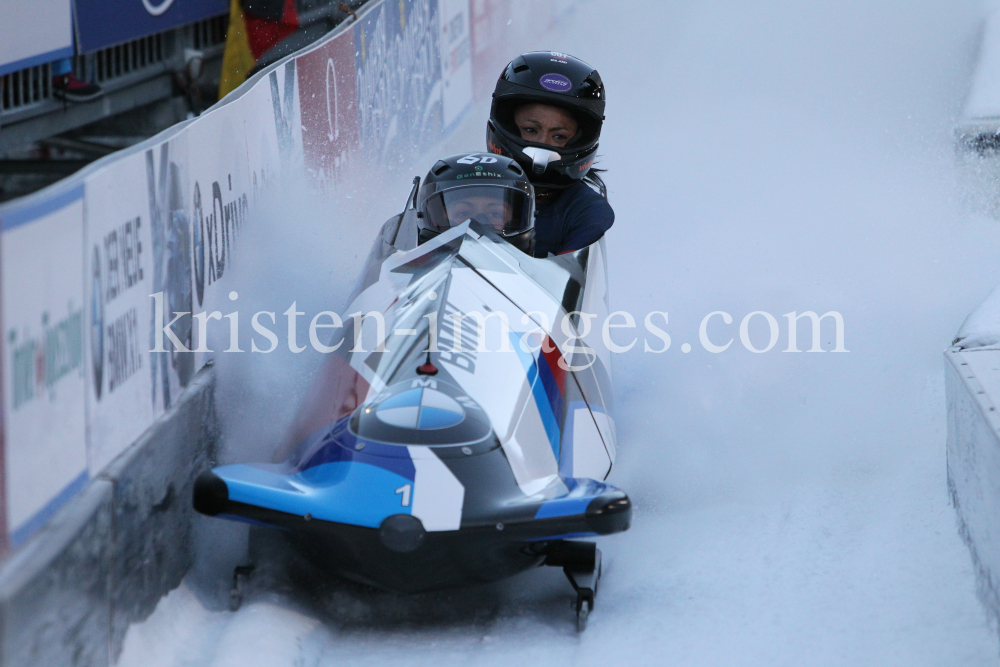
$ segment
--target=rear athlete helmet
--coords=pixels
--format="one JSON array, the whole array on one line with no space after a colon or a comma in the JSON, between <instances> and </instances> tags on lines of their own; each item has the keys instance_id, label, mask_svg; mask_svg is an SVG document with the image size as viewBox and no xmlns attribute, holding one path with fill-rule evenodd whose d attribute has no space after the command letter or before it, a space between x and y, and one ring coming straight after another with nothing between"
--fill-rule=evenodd
<instances>
[{"instance_id":1,"label":"rear athlete helmet","mask_svg":"<svg viewBox=\"0 0 1000 667\"><path fill-rule=\"evenodd\" d=\"M594 161L604 117L605 89L598 72L586 63L574 57L556 52L531 52L515 58L502 73L494 91L487 131L487 143L489 151L514 158L529 172L532 182L538 185L568 185L587 176ZM579 123L579 130L563 148L525 140L514 122L514 113L518 107L532 103L540 103L555 106L568 112Z\"/></svg>"},{"instance_id":2,"label":"rear athlete helmet","mask_svg":"<svg viewBox=\"0 0 1000 667\"><path fill-rule=\"evenodd\" d=\"M471 219L491 228L509 242L530 256L534 248L534 190L524 171L513 159L489 153L469 153L456 155L438 161L427 174L418 192L417 201L419 243L424 242L451 228Z\"/></svg>"}]
</instances>

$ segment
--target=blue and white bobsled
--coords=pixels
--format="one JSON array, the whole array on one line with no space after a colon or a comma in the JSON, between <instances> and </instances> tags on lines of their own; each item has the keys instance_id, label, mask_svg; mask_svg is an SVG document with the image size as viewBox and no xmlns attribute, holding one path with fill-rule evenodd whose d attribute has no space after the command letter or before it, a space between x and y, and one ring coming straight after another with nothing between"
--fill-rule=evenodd
<instances>
[{"instance_id":1,"label":"blue and white bobsled","mask_svg":"<svg viewBox=\"0 0 1000 667\"><path fill-rule=\"evenodd\" d=\"M330 355L307 397L279 463L225 465L199 476L193 504L200 513L274 527L317 563L345 577L393 591L412 592L492 581L544 563L563 567L578 593L578 610L586 620L600 572L600 551L580 538L627 531L631 518L631 501L623 491L605 482L617 453L607 352L593 326L581 338L581 311L600 324L608 314L604 240L574 253L542 259L528 257L476 221L468 221L417 247L412 209L386 223L372 251L358 293L346 313L382 313L385 323L385 349L372 352L350 316L330 345L342 344ZM477 315L486 319L483 348L477 351ZM361 326L365 332L376 322L369 316Z\"/></svg>"}]
</instances>

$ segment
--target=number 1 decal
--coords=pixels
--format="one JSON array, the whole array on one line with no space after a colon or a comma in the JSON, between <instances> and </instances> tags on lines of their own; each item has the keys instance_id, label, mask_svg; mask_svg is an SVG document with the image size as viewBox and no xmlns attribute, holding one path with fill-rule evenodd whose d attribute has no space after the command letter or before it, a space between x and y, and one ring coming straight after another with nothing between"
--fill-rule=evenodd
<instances>
[{"instance_id":1,"label":"number 1 decal","mask_svg":"<svg viewBox=\"0 0 1000 667\"><path fill-rule=\"evenodd\" d=\"M410 505L412 486L411 484L406 484L401 487L395 490L394 494L402 494L402 506L407 507Z\"/></svg>"}]
</instances>

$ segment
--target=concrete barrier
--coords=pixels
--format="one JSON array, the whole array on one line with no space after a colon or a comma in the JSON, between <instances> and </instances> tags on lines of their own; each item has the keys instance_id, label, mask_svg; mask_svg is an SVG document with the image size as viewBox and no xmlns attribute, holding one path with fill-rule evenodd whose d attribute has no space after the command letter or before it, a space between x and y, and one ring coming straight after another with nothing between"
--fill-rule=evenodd
<instances>
[{"instance_id":1,"label":"concrete barrier","mask_svg":"<svg viewBox=\"0 0 1000 667\"><path fill-rule=\"evenodd\" d=\"M947 448L948 484L951 498L958 517L960 534L970 550L977 578L977 592L996 628L1000 628L1000 498L1000 374L1000 350L962 349L953 346L945 352L945 365L948 427Z\"/></svg>"},{"instance_id":2,"label":"concrete barrier","mask_svg":"<svg viewBox=\"0 0 1000 667\"><path fill-rule=\"evenodd\" d=\"M192 522L194 514L191 503L194 478L215 460L218 429L213 397L214 375L208 366L186 390L178 404L108 467L99 478L112 484L113 545L110 552L111 655L116 659L129 623L147 618L162 596L179 585L194 558Z\"/></svg>"},{"instance_id":3,"label":"concrete barrier","mask_svg":"<svg viewBox=\"0 0 1000 667\"><path fill-rule=\"evenodd\" d=\"M112 503L113 485L105 480L95 480L51 521L45 529L26 545L0 572L0 662L4 665L108 665L110 661L109 646L111 542L108 538L112 531L113 519Z\"/></svg>"},{"instance_id":4,"label":"concrete barrier","mask_svg":"<svg viewBox=\"0 0 1000 667\"><path fill-rule=\"evenodd\" d=\"M156 421L141 438L119 456L0 570L0 665L111 665L118 656L127 626L150 615L161 597L178 585L193 561L191 492L195 475L214 461L218 430L213 397L214 377L210 366L197 375L172 409Z\"/></svg>"}]
</instances>

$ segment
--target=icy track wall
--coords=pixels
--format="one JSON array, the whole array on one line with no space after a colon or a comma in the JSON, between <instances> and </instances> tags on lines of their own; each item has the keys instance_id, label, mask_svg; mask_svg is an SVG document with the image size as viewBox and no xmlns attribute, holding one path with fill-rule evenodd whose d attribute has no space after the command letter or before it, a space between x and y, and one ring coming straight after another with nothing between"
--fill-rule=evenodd
<instances>
[{"instance_id":1,"label":"icy track wall","mask_svg":"<svg viewBox=\"0 0 1000 667\"><path fill-rule=\"evenodd\" d=\"M999 285L977 309L967 317L950 348L945 351L948 487L959 523L959 531L971 554L976 574L977 592L996 630L1000 628L1000 508L1000 289ZM1000 122L1000 10L994 10L985 23L972 85L955 133L960 158L966 165L965 176L995 199L995 153ZM995 202L987 206L996 218L998 212Z\"/></svg>"},{"instance_id":2,"label":"icy track wall","mask_svg":"<svg viewBox=\"0 0 1000 667\"><path fill-rule=\"evenodd\" d=\"M1000 349L965 349L955 346L945 352L948 438L947 444L948 482L950 494L959 519L960 533L970 550L976 571L978 594L996 627L1000 627L1000 525L996 522L1000 512L1000 411L994 401L1000 394Z\"/></svg>"},{"instance_id":3,"label":"icy track wall","mask_svg":"<svg viewBox=\"0 0 1000 667\"><path fill-rule=\"evenodd\" d=\"M355 172L395 163L445 137L476 98L488 95L498 73L512 55L509 45L548 30L572 2L491 2L487 0L384 0L365 4L357 19L316 44L262 71L205 114L108 158L41 192L0 207L0 307L2 375L0 534L0 665L113 664L128 624L147 617L160 597L178 585L192 561L190 492L194 476L214 459L217 440L210 351L189 316L172 323L168 313L203 313L232 310L229 294L242 288L232 269L240 260L240 237L261 198L284 181L304 181L321 194L343 186ZM193 353L177 352L166 335L164 352L155 352L164 328Z\"/></svg>"},{"instance_id":4,"label":"icy track wall","mask_svg":"<svg viewBox=\"0 0 1000 667\"><path fill-rule=\"evenodd\" d=\"M957 514L960 533L970 551L976 574L977 593L995 628L1000 630L1000 525L996 522L1000 512L1000 286L998 286L977 309L968 316L945 355L945 368L947 411L947 460L949 492ZM967 123L965 127L981 126L978 118L973 117L975 124ZM1000 23L994 20L991 25L1000 29Z\"/></svg>"}]
</instances>

